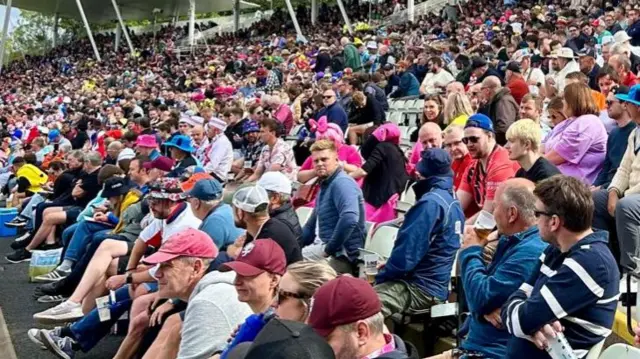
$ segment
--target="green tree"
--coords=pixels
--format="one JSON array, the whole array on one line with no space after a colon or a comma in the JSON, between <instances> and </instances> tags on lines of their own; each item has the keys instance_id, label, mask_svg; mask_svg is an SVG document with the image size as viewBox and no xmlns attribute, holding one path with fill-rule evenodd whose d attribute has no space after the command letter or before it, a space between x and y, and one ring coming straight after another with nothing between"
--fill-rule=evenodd
<instances>
[{"instance_id":1,"label":"green tree","mask_svg":"<svg viewBox=\"0 0 640 359\"><path fill-rule=\"evenodd\" d=\"M42 55L51 49L53 42L53 27L55 19L54 15L48 15L35 12L26 11L22 11L17 26L12 30L10 46L6 46L11 55L8 58L15 58L14 54ZM84 33L84 28L81 22L72 19L60 18L58 25L58 43L64 43L70 41L75 38Z\"/></svg>"}]
</instances>

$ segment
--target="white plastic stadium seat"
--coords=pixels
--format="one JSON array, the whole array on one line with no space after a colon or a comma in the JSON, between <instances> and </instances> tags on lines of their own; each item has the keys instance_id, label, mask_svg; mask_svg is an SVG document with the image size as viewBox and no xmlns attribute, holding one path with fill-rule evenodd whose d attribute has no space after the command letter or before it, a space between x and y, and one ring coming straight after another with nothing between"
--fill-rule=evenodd
<instances>
[{"instance_id":1,"label":"white plastic stadium seat","mask_svg":"<svg viewBox=\"0 0 640 359\"><path fill-rule=\"evenodd\" d=\"M389 258L393 248L395 240L397 236L398 228L389 226L381 226L376 229L373 234L367 246L365 246L365 250L370 251L376 253L382 257Z\"/></svg>"},{"instance_id":2,"label":"white plastic stadium seat","mask_svg":"<svg viewBox=\"0 0 640 359\"><path fill-rule=\"evenodd\" d=\"M402 112L398 111L391 111L387 117L387 119L388 121L397 125L401 123L400 122L402 119Z\"/></svg>"},{"instance_id":3,"label":"white plastic stadium seat","mask_svg":"<svg viewBox=\"0 0 640 359\"><path fill-rule=\"evenodd\" d=\"M298 217L301 227L305 227L304 226L311 215L313 208L305 207L300 207L296 209L296 214Z\"/></svg>"},{"instance_id":4,"label":"white plastic stadium seat","mask_svg":"<svg viewBox=\"0 0 640 359\"><path fill-rule=\"evenodd\" d=\"M364 248L367 248L371 240L374 230L376 224L373 222L367 221L366 220L365 225L366 236L364 244Z\"/></svg>"},{"instance_id":5,"label":"white plastic stadium seat","mask_svg":"<svg viewBox=\"0 0 640 359\"><path fill-rule=\"evenodd\" d=\"M416 197L415 193L413 189L413 185L409 186L407 183L407 186L402 194L400 198L401 201L406 202L412 205L416 203Z\"/></svg>"},{"instance_id":6,"label":"white plastic stadium seat","mask_svg":"<svg viewBox=\"0 0 640 359\"><path fill-rule=\"evenodd\" d=\"M603 348L605 341L606 340L603 340L591 348L585 357L585 359L598 359Z\"/></svg>"},{"instance_id":7,"label":"white plastic stadium seat","mask_svg":"<svg viewBox=\"0 0 640 359\"><path fill-rule=\"evenodd\" d=\"M614 344L607 348L602 354L599 359L636 359L640 358L640 349L634 347L626 344L622 344L618 343L619 344Z\"/></svg>"}]
</instances>

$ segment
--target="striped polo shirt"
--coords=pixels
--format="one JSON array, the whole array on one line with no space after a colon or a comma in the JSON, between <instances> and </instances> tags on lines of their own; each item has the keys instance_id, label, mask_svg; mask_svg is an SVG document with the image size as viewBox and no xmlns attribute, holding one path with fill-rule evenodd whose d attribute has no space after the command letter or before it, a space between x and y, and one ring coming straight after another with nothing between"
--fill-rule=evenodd
<instances>
[{"instance_id":1,"label":"striped polo shirt","mask_svg":"<svg viewBox=\"0 0 640 359\"><path fill-rule=\"evenodd\" d=\"M541 254L536 273L516 291L502 307L502 319L512 336L508 343L507 358L548 359L546 351L540 350L530 341L530 337L545 325L559 320L564 329L564 333L578 359L584 357L590 348L606 338L610 334L618 302L620 274L615 260L608 247L608 232L600 231L588 235L572 246L567 252L563 253L556 247L550 246Z\"/></svg>"}]
</instances>

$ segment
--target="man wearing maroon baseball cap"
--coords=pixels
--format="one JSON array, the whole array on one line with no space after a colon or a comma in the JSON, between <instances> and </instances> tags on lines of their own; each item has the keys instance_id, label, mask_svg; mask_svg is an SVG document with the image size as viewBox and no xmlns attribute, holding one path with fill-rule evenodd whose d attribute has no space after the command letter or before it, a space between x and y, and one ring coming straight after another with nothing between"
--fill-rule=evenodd
<instances>
[{"instance_id":1,"label":"man wearing maroon baseball cap","mask_svg":"<svg viewBox=\"0 0 640 359\"><path fill-rule=\"evenodd\" d=\"M271 307L281 276L286 272L286 258L283 250L278 243L271 239L259 239L247 244L242 248L238 257L235 261L224 263L218 270L222 272L232 271L236 272L235 288L238 294L238 299L242 302L246 302L253 310L256 313L264 312Z\"/></svg>"},{"instance_id":2,"label":"man wearing maroon baseball cap","mask_svg":"<svg viewBox=\"0 0 640 359\"><path fill-rule=\"evenodd\" d=\"M398 336L384 333L384 318L381 312L381 303L375 290L364 280L348 276L341 276L322 285L315 293L311 301L308 323L317 333L325 338L334 350L337 359L385 358L389 359L418 358L417 350L410 343L406 343Z\"/></svg>"},{"instance_id":3,"label":"man wearing maroon baseball cap","mask_svg":"<svg viewBox=\"0 0 640 359\"><path fill-rule=\"evenodd\" d=\"M149 175L152 181L166 176L170 172L171 172L175 163L173 159L164 156L160 156L155 159L151 161L143 163L143 168L149 171Z\"/></svg>"}]
</instances>

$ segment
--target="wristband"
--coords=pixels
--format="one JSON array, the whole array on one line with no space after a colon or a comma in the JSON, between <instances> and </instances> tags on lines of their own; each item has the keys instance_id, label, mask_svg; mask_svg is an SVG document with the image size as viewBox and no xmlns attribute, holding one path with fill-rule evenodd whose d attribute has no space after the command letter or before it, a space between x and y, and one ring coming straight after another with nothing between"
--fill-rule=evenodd
<instances>
[{"instance_id":1,"label":"wristband","mask_svg":"<svg viewBox=\"0 0 640 359\"><path fill-rule=\"evenodd\" d=\"M126 275L126 283L129 284L133 284L133 279L131 274L130 273Z\"/></svg>"}]
</instances>

